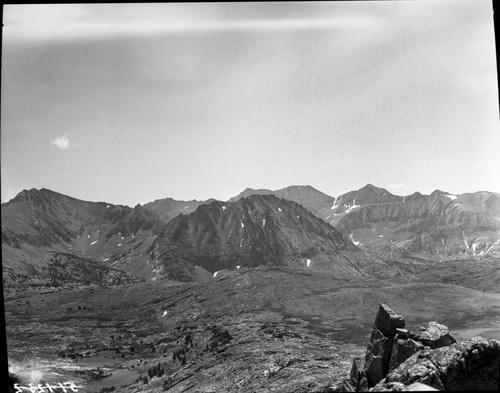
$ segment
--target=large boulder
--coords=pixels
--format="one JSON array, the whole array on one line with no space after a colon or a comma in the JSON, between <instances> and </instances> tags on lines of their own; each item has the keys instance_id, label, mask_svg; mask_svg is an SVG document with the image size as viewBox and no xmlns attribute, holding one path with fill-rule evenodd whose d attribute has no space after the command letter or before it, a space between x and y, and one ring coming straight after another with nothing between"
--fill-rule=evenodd
<instances>
[{"instance_id":1,"label":"large boulder","mask_svg":"<svg viewBox=\"0 0 500 393\"><path fill-rule=\"evenodd\" d=\"M389 338L394 337L398 328L404 328L405 324L404 317L396 313L384 304L380 304L375 320L374 329L378 329L384 336Z\"/></svg>"},{"instance_id":2,"label":"large boulder","mask_svg":"<svg viewBox=\"0 0 500 393\"><path fill-rule=\"evenodd\" d=\"M364 370L364 364L363 360L359 358L355 358L352 365L349 382L352 387L353 387L354 391L368 391L368 383L365 371Z\"/></svg>"},{"instance_id":3,"label":"large boulder","mask_svg":"<svg viewBox=\"0 0 500 393\"><path fill-rule=\"evenodd\" d=\"M421 383L439 390L493 390L498 391L499 385L500 343L495 340L488 340L480 337L476 337L468 341L457 343L447 347L442 347L435 349L425 349L417 352L391 372L372 389L376 391L395 391L400 389L394 389L396 383L408 386L414 383Z\"/></svg>"},{"instance_id":4,"label":"large boulder","mask_svg":"<svg viewBox=\"0 0 500 393\"><path fill-rule=\"evenodd\" d=\"M368 344L365 356L365 371L369 386L373 386L385 376L389 369L389 365L392 347L393 338L385 337L378 329L374 328L370 339L370 343Z\"/></svg>"},{"instance_id":5,"label":"large boulder","mask_svg":"<svg viewBox=\"0 0 500 393\"><path fill-rule=\"evenodd\" d=\"M405 323L403 316L396 313L384 304L380 304L375 320L374 326L366 352L365 356L364 369L369 387L373 387L388 373L390 364L391 354L395 336L399 332L404 331Z\"/></svg>"},{"instance_id":6,"label":"large boulder","mask_svg":"<svg viewBox=\"0 0 500 393\"><path fill-rule=\"evenodd\" d=\"M395 338L393 346L390 360L389 365L389 371L397 367L397 366L405 361L416 352L424 349L424 347L421 343L409 338L404 340L404 338L400 339L398 334Z\"/></svg>"},{"instance_id":7,"label":"large boulder","mask_svg":"<svg viewBox=\"0 0 500 393\"><path fill-rule=\"evenodd\" d=\"M467 390L472 389L493 390L498 388L500 356L500 343L495 340L488 340L477 338L458 344L445 326L436 322L423 323L408 331L405 327L404 318L385 305L380 304L364 360L358 358L353 361L350 378L345 384L355 391L396 391L419 390Z\"/></svg>"},{"instance_id":8,"label":"large boulder","mask_svg":"<svg viewBox=\"0 0 500 393\"><path fill-rule=\"evenodd\" d=\"M410 338L414 340L419 341L424 345L428 346L432 349L438 348L451 345L457 342L457 341L449 332L447 327L434 321L430 322L424 323L417 326L410 331Z\"/></svg>"}]
</instances>

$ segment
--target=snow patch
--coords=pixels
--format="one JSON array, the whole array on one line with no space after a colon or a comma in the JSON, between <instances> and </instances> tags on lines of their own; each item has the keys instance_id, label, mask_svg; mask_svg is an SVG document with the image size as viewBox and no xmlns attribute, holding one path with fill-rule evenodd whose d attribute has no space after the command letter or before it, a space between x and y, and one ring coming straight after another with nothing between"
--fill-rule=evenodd
<instances>
[{"instance_id":1,"label":"snow patch","mask_svg":"<svg viewBox=\"0 0 500 393\"><path fill-rule=\"evenodd\" d=\"M119 246L122 246L121 242L120 244L117 244L117 248Z\"/></svg>"},{"instance_id":2,"label":"snow patch","mask_svg":"<svg viewBox=\"0 0 500 393\"><path fill-rule=\"evenodd\" d=\"M241 228L244 228L245 226L243 222L244 221L240 221L241 225Z\"/></svg>"},{"instance_id":3,"label":"snow patch","mask_svg":"<svg viewBox=\"0 0 500 393\"><path fill-rule=\"evenodd\" d=\"M282 212L281 208L278 207L279 212Z\"/></svg>"},{"instance_id":4,"label":"snow patch","mask_svg":"<svg viewBox=\"0 0 500 393\"><path fill-rule=\"evenodd\" d=\"M346 206L345 204L343 205L349 208L345 211L345 213L349 213L352 210L356 208L362 206L360 205L356 205L355 200L354 198L353 203L354 204Z\"/></svg>"},{"instance_id":5,"label":"snow patch","mask_svg":"<svg viewBox=\"0 0 500 393\"><path fill-rule=\"evenodd\" d=\"M452 200L455 200L457 197L457 195L449 194L445 195Z\"/></svg>"},{"instance_id":6,"label":"snow patch","mask_svg":"<svg viewBox=\"0 0 500 393\"><path fill-rule=\"evenodd\" d=\"M263 222L263 226L267 225L266 224L266 219L265 218L261 221Z\"/></svg>"},{"instance_id":7,"label":"snow patch","mask_svg":"<svg viewBox=\"0 0 500 393\"><path fill-rule=\"evenodd\" d=\"M222 206L222 207L223 212L226 208L226 206Z\"/></svg>"},{"instance_id":8,"label":"snow patch","mask_svg":"<svg viewBox=\"0 0 500 393\"><path fill-rule=\"evenodd\" d=\"M107 205L106 208L109 208L110 206L111 205Z\"/></svg>"},{"instance_id":9,"label":"snow patch","mask_svg":"<svg viewBox=\"0 0 500 393\"><path fill-rule=\"evenodd\" d=\"M479 243L473 243L472 246L473 252L475 252L476 248L478 244Z\"/></svg>"},{"instance_id":10,"label":"snow patch","mask_svg":"<svg viewBox=\"0 0 500 393\"><path fill-rule=\"evenodd\" d=\"M91 245L93 245L97 243L99 241L97 240L91 243Z\"/></svg>"},{"instance_id":11,"label":"snow patch","mask_svg":"<svg viewBox=\"0 0 500 393\"><path fill-rule=\"evenodd\" d=\"M238 265L236 267L238 271L241 267L241 265Z\"/></svg>"},{"instance_id":12,"label":"snow patch","mask_svg":"<svg viewBox=\"0 0 500 393\"><path fill-rule=\"evenodd\" d=\"M335 198L334 202L331 208L331 210L332 210L339 206L338 201L337 203L337 198Z\"/></svg>"},{"instance_id":13,"label":"snow patch","mask_svg":"<svg viewBox=\"0 0 500 393\"><path fill-rule=\"evenodd\" d=\"M467 250L471 249L470 248L466 240L464 238L464 242Z\"/></svg>"},{"instance_id":14,"label":"snow patch","mask_svg":"<svg viewBox=\"0 0 500 393\"><path fill-rule=\"evenodd\" d=\"M185 209L189 208L189 206L188 204L186 207L183 208Z\"/></svg>"},{"instance_id":15,"label":"snow patch","mask_svg":"<svg viewBox=\"0 0 500 393\"><path fill-rule=\"evenodd\" d=\"M350 238L354 245L356 245L356 246L360 244L360 242L355 240L352 233L350 234Z\"/></svg>"},{"instance_id":16,"label":"snow patch","mask_svg":"<svg viewBox=\"0 0 500 393\"><path fill-rule=\"evenodd\" d=\"M217 270L213 275L213 279L214 278L217 276L218 272Z\"/></svg>"},{"instance_id":17,"label":"snow patch","mask_svg":"<svg viewBox=\"0 0 500 393\"><path fill-rule=\"evenodd\" d=\"M379 238L384 237L384 235L379 235Z\"/></svg>"},{"instance_id":18,"label":"snow patch","mask_svg":"<svg viewBox=\"0 0 500 393\"><path fill-rule=\"evenodd\" d=\"M308 258L306 262L307 263L307 267L309 267L311 262L310 258L309 260Z\"/></svg>"},{"instance_id":19,"label":"snow patch","mask_svg":"<svg viewBox=\"0 0 500 393\"><path fill-rule=\"evenodd\" d=\"M103 261L107 261L111 258L105 258L107 259L103 259Z\"/></svg>"},{"instance_id":20,"label":"snow patch","mask_svg":"<svg viewBox=\"0 0 500 393\"><path fill-rule=\"evenodd\" d=\"M488 254L491 249L494 248L495 244L493 244L493 245L489 247L485 253L486 254Z\"/></svg>"},{"instance_id":21,"label":"snow patch","mask_svg":"<svg viewBox=\"0 0 500 393\"><path fill-rule=\"evenodd\" d=\"M162 316L162 318L166 316L168 313L168 312L169 311L165 310Z\"/></svg>"},{"instance_id":22,"label":"snow patch","mask_svg":"<svg viewBox=\"0 0 500 393\"><path fill-rule=\"evenodd\" d=\"M89 233L88 238L90 238L90 234Z\"/></svg>"}]
</instances>

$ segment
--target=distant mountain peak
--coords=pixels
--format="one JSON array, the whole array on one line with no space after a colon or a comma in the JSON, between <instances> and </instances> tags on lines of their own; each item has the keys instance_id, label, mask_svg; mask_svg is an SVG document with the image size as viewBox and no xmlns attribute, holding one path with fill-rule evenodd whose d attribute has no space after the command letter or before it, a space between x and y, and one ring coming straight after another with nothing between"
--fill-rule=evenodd
<instances>
[{"instance_id":1,"label":"distant mountain peak","mask_svg":"<svg viewBox=\"0 0 500 393\"><path fill-rule=\"evenodd\" d=\"M234 270L237 266L252 267L264 265L289 266L336 271L347 276L355 276L359 273L347 261L352 257L368 262L365 254L333 227L296 202L270 194L254 194L231 202L215 201L209 204L200 205L195 211L188 215L180 215L169 222L160 236L155 242L153 257L156 262L155 268L167 277L178 280L188 280L192 277L194 268L198 266L212 273L224 269Z\"/></svg>"},{"instance_id":2,"label":"distant mountain peak","mask_svg":"<svg viewBox=\"0 0 500 393\"><path fill-rule=\"evenodd\" d=\"M394 195L390 193L390 192L383 188L377 187L372 184L369 183L357 191L360 192L364 192L362 191L368 192L372 192L378 195L382 195L382 194L386 193L386 195Z\"/></svg>"},{"instance_id":3,"label":"distant mountain peak","mask_svg":"<svg viewBox=\"0 0 500 393\"><path fill-rule=\"evenodd\" d=\"M440 195L444 195L449 194L445 192L438 189L434 190L430 195L431 197L433 196Z\"/></svg>"}]
</instances>

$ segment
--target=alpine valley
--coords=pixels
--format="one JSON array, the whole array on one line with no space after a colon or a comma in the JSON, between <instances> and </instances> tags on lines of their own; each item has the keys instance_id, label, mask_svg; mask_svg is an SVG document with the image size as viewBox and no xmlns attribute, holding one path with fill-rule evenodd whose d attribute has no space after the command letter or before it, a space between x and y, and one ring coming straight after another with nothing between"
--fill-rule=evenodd
<instances>
[{"instance_id":1,"label":"alpine valley","mask_svg":"<svg viewBox=\"0 0 500 393\"><path fill-rule=\"evenodd\" d=\"M133 207L84 201L45 189L24 190L2 206L2 269L9 366L12 377L21 385L38 384L54 386L71 381L86 392L112 391L129 392L331 392L353 387L348 383L354 358L364 357L366 342L373 339L373 317L382 302L403 315L409 326L432 320L446 325L458 341L477 337L500 340L500 194L486 191L456 195L437 190L429 194L396 195L370 184L334 198L310 186L292 186L277 190L247 189L227 201L178 201L168 198Z\"/></svg>"}]
</instances>

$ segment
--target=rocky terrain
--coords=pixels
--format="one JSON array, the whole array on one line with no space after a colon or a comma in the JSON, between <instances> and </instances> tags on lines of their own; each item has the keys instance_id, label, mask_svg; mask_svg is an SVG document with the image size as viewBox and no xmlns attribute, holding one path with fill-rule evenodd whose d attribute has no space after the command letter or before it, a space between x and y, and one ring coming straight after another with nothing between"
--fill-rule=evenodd
<instances>
[{"instance_id":1,"label":"rocky terrain","mask_svg":"<svg viewBox=\"0 0 500 393\"><path fill-rule=\"evenodd\" d=\"M307 186L294 186L276 191L248 189L229 201L184 202L167 199L133 207L83 201L44 189L24 191L2 206L2 267L10 370L23 385L74 381L84 391L160 392L271 391L294 392L328 392L346 389L402 390L415 382L438 388L469 387L451 381L433 365L460 362L490 354L493 339L500 340L499 195L486 192L458 195L437 191L429 195L396 196L371 185L335 198ZM388 304L407 318L382 307L373 329L373 315L381 303ZM415 369L421 369L423 363L434 377L429 380L415 376ZM449 351L436 347L425 338L436 333ZM383 321L399 321L387 331ZM474 366L468 372L484 377Z\"/></svg>"},{"instance_id":2,"label":"rocky terrain","mask_svg":"<svg viewBox=\"0 0 500 393\"><path fill-rule=\"evenodd\" d=\"M450 333L447 327L435 321L420 324L409 330L405 328L405 321L403 316L397 314L386 305L381 304L376 316L373 329L364 359L354 358L349 381L345 381L337 388L349 391L389 391L438 390L485 390L498 391L500 376L500 342L479 337L459 343Z\"/></svg>"},{"instance_id":3,"label":"rocky terrain","mask_svg":"<svg viewBox=\"0 0 500 393\"><path fill-rule=\"evenodd\" d=\"M432 319L447 325L457 340L465 340L479 335L487 339L500 338L500 293L480 291L450 284L411 282L398 278L379 280L340 279L324 273L284 267L258 267L222 272L210 281L181 283L167 280L103 287L93 285L70 289L48 288L6 292L6 312L10 360L14 371L27 383L35 377L42 383L73 381L90 392L113 387L122 392L149 391L248 391L319 392L333 389L349 377L353 358L364 356L366 344L373 329L373 316L380 303L388 303L408 316L404 322L413 327Z\"/></svg>"}]
</instances>

